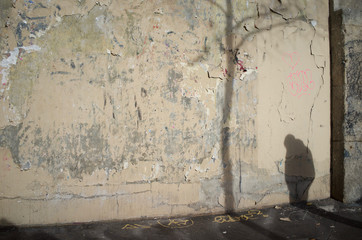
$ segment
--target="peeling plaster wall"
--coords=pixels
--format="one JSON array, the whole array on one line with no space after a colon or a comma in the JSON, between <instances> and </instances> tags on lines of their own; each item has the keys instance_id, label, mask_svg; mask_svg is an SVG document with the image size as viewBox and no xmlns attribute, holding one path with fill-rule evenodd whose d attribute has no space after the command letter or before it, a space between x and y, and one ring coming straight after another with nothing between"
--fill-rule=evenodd
<instances>
[{"instance_id":1,"label":"peeling plaster wall","mask_svg":"<svg viewBox=\"0 0 362 240\"><path fill-rule=\"evenodd\" d=\"M43 224L208 213L283 203L290 201L326 198L329 194L330 142L329 107L330 103L329 68L328 1L231 1L227 0L131 1L65 1L8 0L1 2L0 160L0 218L16 224Z\"/></svg>"},{"instance_id":2,"label":"peeling plaster wall","mask_svg":"<svg viewBox=\"0 0 362 240\"><path fill-rule=\"evenodd\" d=\"M356 202L362 200L362 177L361 173L362 169L362 121L362 95L361 72L362 50L361 28L362 26L362 8L359 1L351 0L345 1L334 1L331 23L334 33L332 33L332 64L333 102L336 107L331 110L341 117L332 119L333 125L333 166L332 179L333 187L332 196L344 202Z\"/></svg>"}]
</instances>

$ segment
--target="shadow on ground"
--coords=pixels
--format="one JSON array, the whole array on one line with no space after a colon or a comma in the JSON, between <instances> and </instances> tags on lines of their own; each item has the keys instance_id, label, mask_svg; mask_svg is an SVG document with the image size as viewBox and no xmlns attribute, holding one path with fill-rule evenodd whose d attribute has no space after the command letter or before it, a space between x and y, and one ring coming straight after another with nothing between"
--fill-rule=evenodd
<instances>
[{"instance_id":1,"label":"shadow on ground","mask_svg":"<svg viewBox=\"0 0 362 240\"><path fill-rule=\"evenodd\" d=\"M330 199L308 203L300 202L271 208L257 209L236 213L210 216L155 219L149 220L118 221L108 222L86 223L82 224L78 223L55 226L31 227L17 227L13 225L0 228L0 239L35 239L48 239L52 240L59 239L75 240L90 239L148 239L152 240L173 239L217 240L232 239L254 240L265 239L345 239L354 240L361 239L362 233L362 205L346 205ZM1 224L12 224L3 220Z\"/></svg>"}]
</instances>

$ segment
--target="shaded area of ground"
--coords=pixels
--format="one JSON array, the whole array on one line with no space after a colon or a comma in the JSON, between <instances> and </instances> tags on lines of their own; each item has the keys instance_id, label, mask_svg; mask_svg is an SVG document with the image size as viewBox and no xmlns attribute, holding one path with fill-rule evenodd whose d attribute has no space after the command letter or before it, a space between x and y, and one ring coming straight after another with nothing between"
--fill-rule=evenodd
<instances>
[{"instance_id":1,"label":"shaded area of ground","mask_svg":"<svg viewBox=\"0 0 362 240\"><path fill-rule=\"evenodd\" d=\"M330 199L308 203L301 203L262 209L255 209L227 215L216 215L210 216L144 220L134 221L124 221L104 222L37 227L21 227L9 226L0 228L0 239L46 239L50 240L61 239L158 239L202 239L281 239L362 239L362 205L345 205ZM2 219L2 224L6 223L6 219Z\"/></svg>"}]
</instances>

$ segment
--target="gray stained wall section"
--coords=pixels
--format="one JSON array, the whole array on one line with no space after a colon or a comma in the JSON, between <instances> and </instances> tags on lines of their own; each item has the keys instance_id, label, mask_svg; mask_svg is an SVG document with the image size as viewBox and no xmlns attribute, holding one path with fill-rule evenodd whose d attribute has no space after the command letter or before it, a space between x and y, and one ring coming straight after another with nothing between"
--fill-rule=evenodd
<instances>
[{"instance_id":1,"label":"gray stained wall section","mask_svg":"<svg viewBox=\"0 0 362 240\"><path fill-rule=\"evenodd\" d=\"M362 8L360 1L350 0L348 1L331 1L330 27L331 31L331 62L332 70L331 74L332 80L332 127L332 197L345 202L352 202L361 201L362 197L362 143L362 87L361 76L362 70L361 66L362 62L362 41L361 37L362 21Z\"/></svg>"}]
</instances>

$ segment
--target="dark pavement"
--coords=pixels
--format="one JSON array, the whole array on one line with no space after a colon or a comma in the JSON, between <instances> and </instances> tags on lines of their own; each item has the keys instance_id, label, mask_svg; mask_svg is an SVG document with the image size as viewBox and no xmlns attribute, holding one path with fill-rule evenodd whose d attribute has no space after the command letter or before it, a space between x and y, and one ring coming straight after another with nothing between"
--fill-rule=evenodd
<instances>
[{"instance_id":1,"label":"dark pavement","mask_svg":"<svg viewBox=\"0 0 362 240\"><path fill-rule=\"evenodd\" d=\"M254 239L338 239L362 239L362 205L355 204L351 205L342 204L331 199L291 205L276 206L269 208L245 211L239 213L208 216L130 221L121 221L86 223L82 224L76 223L67 225L36 227L18 227L12 226L0 228L0 239L36 239L59 240L72 239L76 240L87 239L168 239L174 240L179 239Z\"/></svg>"}]
</instances>

